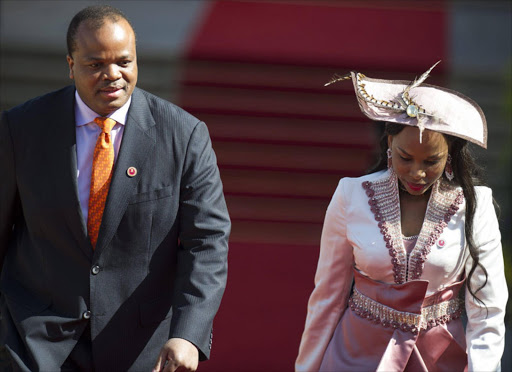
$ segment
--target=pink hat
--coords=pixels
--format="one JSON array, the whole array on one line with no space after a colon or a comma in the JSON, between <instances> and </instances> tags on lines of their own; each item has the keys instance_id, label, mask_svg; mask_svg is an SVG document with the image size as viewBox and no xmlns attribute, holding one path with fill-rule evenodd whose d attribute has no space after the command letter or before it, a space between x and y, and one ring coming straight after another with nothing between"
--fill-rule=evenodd
<instances>
[{"instance_id":1,"label":"pink hat","mask_svg":"<svg viewBox=\"0 0 512 372\"><path fill-rule=\"evenodd\" d=\"M420 141L421 143L423 130L427 129L462 138L487 149L487 126L485 117L480 107L471 99L455 91L432 85L422 84L439 61L426 72L413 82L394 80L386 80L369 78L361 73L353 72L344 76L335 75L326 85L345 80L352 79L359 105L363 113L372 120L391 122L413 126L417 126L420 130Z\"/></svg>"}]
</instances>

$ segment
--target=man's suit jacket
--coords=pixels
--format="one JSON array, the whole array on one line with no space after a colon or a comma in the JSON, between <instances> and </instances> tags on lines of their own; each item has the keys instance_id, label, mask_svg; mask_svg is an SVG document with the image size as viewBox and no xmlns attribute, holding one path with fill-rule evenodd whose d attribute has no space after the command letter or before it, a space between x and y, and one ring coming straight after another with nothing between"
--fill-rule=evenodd
<instances>
[{"instance_id":1,"label":"man's suit jacket","mask_svg":"<svg viewBox=\"0 0 512 372\"><path fill-rule=\"evenodd\" d=\"M115 166L96 249L92 249L78 200L74 103L74 86L35 99L3 113L0 125L0 311L0 341L21 369L55 370L65 361L86 326L90 321L94 364L98 370L147 370L152 367L162 346L172 336L189 340L199 348L201 360L209 357L212 323L224 290L227 274L227 247L230 225L215 157L205 124L179 108L140 89L134 90L121 146ZM136 175L131 177L126 170L136 167Z\"/></svg>"}]
</instances>

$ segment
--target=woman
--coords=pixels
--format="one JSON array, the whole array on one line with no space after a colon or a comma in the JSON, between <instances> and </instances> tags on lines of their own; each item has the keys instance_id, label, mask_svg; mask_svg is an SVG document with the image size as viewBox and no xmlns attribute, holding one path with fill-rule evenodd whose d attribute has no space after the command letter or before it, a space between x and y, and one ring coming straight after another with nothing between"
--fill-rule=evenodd
<instances>
[{"instance_id":1,"label":"woman","mask_svg":"<svg viewBox=\"0 0 512 372\"><path fill-rule=\"evenodd\" d=\"M331 82L352 79L359 105L364 114L373 120L386 122L383 155L378 171L359 178L345 178L341 180L326 213L314 290L309 301L307 319L296 364L296 371L400 371L404 370L419 371L494 371L499 369L504 346L504 311L508 295L505 279L500 237L491 190L483 186L477 186L474 176L475 167L467 148L467 140L486 148L487 130L484 115L476 103L456 92L423 83L434 66L410 85L406 82L371 79L359 73L334 78ZM464 309L469 320L465 332L460 316Z\"/></svg>"}]
</instances>

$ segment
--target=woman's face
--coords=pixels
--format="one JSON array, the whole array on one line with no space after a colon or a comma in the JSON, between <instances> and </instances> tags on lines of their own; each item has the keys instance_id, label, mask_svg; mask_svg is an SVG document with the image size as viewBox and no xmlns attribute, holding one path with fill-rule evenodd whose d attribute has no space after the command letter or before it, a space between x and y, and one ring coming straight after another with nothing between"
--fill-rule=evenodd
<instances>
[{"instance_id":1,"label":"woman's face","mask_svg":"<svg viewBox=\"0 0 512 372\"><path fill-rule=\"evenodd\" d=\"M434 182L442 176L446 163L449 150L448 144L445 138L441 133L425 130L422 137L422 143L419 142L419 129L411 126L406 126L398 135L388 135L388 146L392 152L392 162L393 168L399 180L408 192L413 195L421 195L428 191Z\"/></svg>"}]
</instances>

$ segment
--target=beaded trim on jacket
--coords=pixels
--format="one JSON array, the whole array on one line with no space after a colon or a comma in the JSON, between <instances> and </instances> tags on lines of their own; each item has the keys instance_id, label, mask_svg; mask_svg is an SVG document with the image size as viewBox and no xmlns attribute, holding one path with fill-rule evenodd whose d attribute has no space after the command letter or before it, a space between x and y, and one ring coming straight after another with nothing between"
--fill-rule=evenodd
<instances>
[{"instance_id":1,"label":"beaded trim on jacket","mask_svg":"<svg viewBox=\"0 0 512 372\"><path fill-rule=\"evenodd\" d=\"M401 228L398 183L396 173L390 170L385 178L374 182L366 181L362 183L368 197L368 202L390 254L393 267L395 283L401 284L421 277L424 265L432 246L442 233L453 215L457 212L464 199L462 189L439 178L432 186L432 190L424 220L419 236L407 263L407 255L403 241Z\"/></svg>"},{"instance_id":2,"label":"beaded trim on jacket","mask_svg":"<svg viewBox=\"0 0 512 372\"><path fill-rule=\"evenodd\" d=\"M419 314L401 311L392 308L382 304L365 295L358 291L356 286L352 295L349 299L349 305L356 315L374 322L379 323L384 327L400 328L403 332L411 332L417 335L421 330L425 330L436 326L440 324L444 324L460 317L462 313L464 304L460 298L456 297L452 299L421 308L421 313Z\"/></svg>"}]
</instances>

